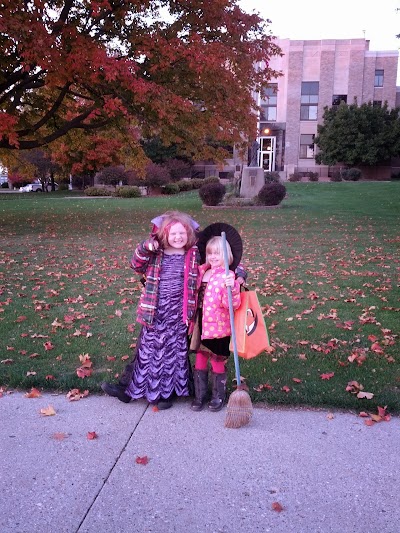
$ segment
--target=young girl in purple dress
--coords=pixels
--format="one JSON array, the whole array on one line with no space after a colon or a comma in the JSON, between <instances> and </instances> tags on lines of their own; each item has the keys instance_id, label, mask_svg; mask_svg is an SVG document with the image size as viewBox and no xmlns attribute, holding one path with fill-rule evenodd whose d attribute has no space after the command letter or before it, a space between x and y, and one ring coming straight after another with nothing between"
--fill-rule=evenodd
<instances>
[{"instance_id":1,"label":"young girl in purple dress","mask_svg":"<svg viewBox=\"0 0 400 533\"><path fill-rule=\"evenodd\" d=\"M131 260L131 267L138 273L145 275L146 283L139 302L137 313L137 321L143 326L138 341L138 347L133 367L132 380L124 392L129 399L145 398L160 409L166 409L172 406L173 396L188 396L190 375L187 338L189 326L195 314L199 257L195 231L198 226L188 215L178 212L169 212L158 219L159 224L152 236L138 245Z\"/></svg>"}]
</instances>

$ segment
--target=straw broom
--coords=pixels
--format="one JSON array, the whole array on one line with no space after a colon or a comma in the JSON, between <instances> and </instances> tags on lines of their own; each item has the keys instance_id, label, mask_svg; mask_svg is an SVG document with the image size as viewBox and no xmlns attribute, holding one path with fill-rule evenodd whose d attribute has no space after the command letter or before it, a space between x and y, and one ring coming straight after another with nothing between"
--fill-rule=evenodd
<instances>
[{"instance_id":1,"label":"straw broom","mask_svg":"<svg viewBox=\"0 0 400 533\"><path fill-rule=\"evenodd\" d=\"M227 287L232 341L234 356L235 368L237 387L235 391L231 394L228 402L225 423L225 427L230 428L239 428L248 424L252 416L253 410L251 400L245 385L241 383L240 369L239 362L234 324L234 313L231 287ZM229 273L229 266L225 232L221 232L225 270L227 276Z\"/></svg>"}]
</instances>

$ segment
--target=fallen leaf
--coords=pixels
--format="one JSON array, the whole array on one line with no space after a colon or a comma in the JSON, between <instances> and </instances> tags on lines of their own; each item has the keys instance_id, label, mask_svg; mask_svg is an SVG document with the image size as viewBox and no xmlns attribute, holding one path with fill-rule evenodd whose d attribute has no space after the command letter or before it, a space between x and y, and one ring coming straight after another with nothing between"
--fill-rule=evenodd
<instances>
[{"instance_id":1,"label":"fallen leaf","mask_svg":"<svg viewBox=\"0 0 400 533\"><path fill-rule=\"evenodd\" d=\"M90 357L88 353L84 353L86 354L80 354L79 357L81 364L82 367L86 367L90 368L92 365L92 361L91 363Z\"/></svg>"},{"instance_id":2,"label":"fallen leaf","mask_svg":"<svg viewBox=\"0 0 400 533\"><path fill-rule=\"evenodd\" d=\"M83 378L91 376L91 375L93 371L91 368L79 367L76 371L78 377Z\"/></svg>"},{"instance_id":3,"label":"fallen leaf","mask_svg":"<svg viewBox=\"0 0 400 533\"><path fill-rule=\"evenodd\" d=\"M57 413L56 412L52 405L49 405L49 406L40 410L40 414L44 415L45 416L53 416Z\"/></svg>"},{"instance_id":4,"label":"fallen leaf","mask_svg":"<svg viewBox=\"0 0 400 533\"><path fill-rule=\"evenodd\" d=\"M374 394L372 393L360 391L357 395L357 398L362 399L372 399L374 396Z\"/></svg>"},{"instance_id":5,"label":"fallen leaf","mask_svg":"<svg viewBox=\"0 0 400 533\"><path fill-rule=\"evenodd\" d=\"M28 398L36 398L41 397L41 395L40 391L36 388L32 387L30 392L25 394L25 397Z\"/></svg>"},{"instance_id":6,"label":"fallen leaf","mask_svg":"<svg viewBox=\"0 0 400 533\"><path fill-rule=\"evenodd\" d=\"M53 439L58 441L62 441L69 436L65 433L60 432L58 433L54 433L52 436Z\"/></svg>"},{"instance_id":7,"label":"fallen leaf","mask_svg":"<svg viewBox=\"0 0 400 533\"><path fill-rule=\"evenodd\" d=\"M324 380L328 380L332 378L333 376L334 378L335 373L333 372L329 373L324 373L320 375L320 378Z\"/></svg>"},{"instance_id":8,"label":"fallen leaf","mask_svg":"<svg viewBox=\"0 0 400 533\"><path fill-rule=\"evenodd\" d=\"M372 420L372 421L376 422L380 422L382 419L382 418L379 414L375 414L371 413L370 416Z\"/></svg>"},{"instance_id":9,"label":"fallen leaf","mask_svg":"<svg viewBox=\"0 0 400 533\"><path fill-rule=\"evenodd\" d=\"M94 431L89 431L87 434L87 439L89 440L93 440L98 438L98 436L96 432Z\"/></svg>"},{"instance_id":10,"label":"fallen leaf","mask_svg":"<svg viewBox=\"0 0 400 533\"><path fill-rule=\"evenodd\" d=\"M390 416L387 412L386 410L386 406L384 407L379 407L378 405L378 413L384 421L389 421L391 417Z\"/></svg>"},{"instance_id":11,"label":"fallen leaf","mask_svg":"<svg viewBox=\"0 0 400 533\"><path fill-rule=\"evenodd\" d=\"M93 372L92 365L93 364L88 353L84 353L86 354L81 354L80 353L79 358L81 362L81 366L76 370L78 377L82 378L89 377L92 373Z\"/></svg>"},{"instance_id":12,"label":"fallen leaf","mask_svg":"<svg viewBox=\"0 0 400 533\"><path fill-rule=\"evenodd\" d=\"M356 381L349 381L347 385L345 390L352 393L353 394L357 394L364 389L363 385L359 383Z\"/></svg>"},{"instance_id":13,"label":"fallen leaf","mask_svg":"<svg viewBox=\"0 0 400 533\"><path fill-rule=\"evenodd\" d=\"M272 505L272 510L276 511L277 512L282 512L284 508L283 507L279 502L273 502Z\"/></svg>"},{"instance_id":14,"label":"fallen leaf","mask_svg":"<svg viewBox=\"0 0 400 533\"><path fill-rule=\"evenodd\" d=\"M146 456L141 457L137 456L135 462L138 464L147 465L149 461L148 457Z\"/></svg>"},{"instance_id":15,"label":"fallen leaf","mask_svg":"<svg viewBox=\"0 0 400 533\"><path fill-rule=\"evenodd\" d=\"M80 399L88 396L90 391L86 390L81 393L79 389L76 388L69 391L66 396L69 401L76 401L80 400Z\"/></svg>"},{"instance_id":16,"label":"fallen leaf","mask_svg":"<svg viewBox=\"0 0 400 533\"><path fill-rule=\"evenodd\" d=\"M48 341L43 344L43 345L46 351L52 350L54 347L54 345L49 341Z\"/></svg>"}]
</instances>

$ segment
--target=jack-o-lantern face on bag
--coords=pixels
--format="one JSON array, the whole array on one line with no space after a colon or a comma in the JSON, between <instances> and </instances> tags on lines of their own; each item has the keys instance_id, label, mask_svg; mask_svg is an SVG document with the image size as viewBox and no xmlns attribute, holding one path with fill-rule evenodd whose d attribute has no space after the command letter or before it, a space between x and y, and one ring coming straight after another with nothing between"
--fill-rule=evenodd
<instances>
[{"instance_id":1,"label":"jack-o-lantern face on bag","mask_svg":"<svg viewBox=\"0 0 400 533\"><path fill-rule=\"evenodd\" d=\"M253 309L249 308L247 310L246 320L246 324L245 328L247 336L249 336L253 333L254 333L257 327L258 323L258 318L257 314Z\"/></svg>"}]
</instances>

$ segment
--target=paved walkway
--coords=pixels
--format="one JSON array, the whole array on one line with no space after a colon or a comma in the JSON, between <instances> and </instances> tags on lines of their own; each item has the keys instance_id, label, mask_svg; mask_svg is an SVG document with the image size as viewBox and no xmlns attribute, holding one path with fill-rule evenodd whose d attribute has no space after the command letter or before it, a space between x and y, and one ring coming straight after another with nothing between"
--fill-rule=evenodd
<instances>
[{"instance_id":1,"label":"paved walkway","mask_svg":"<svg viewBox=\"0 0 400 533\"><path fill-rule=\"evenodd\" d=\"M0 398L0 481L0 533L232 533L274 532L397 533L400 529L400 488L399 417L369 427L356 414L332 413L325 411L256 408L250 425L239 429L224 428L225 412L190 412L188 400L180 399L171 410L155 412L143 401L124 404L113 398L93 395L75 402L68 401L64 395L47 395L29 400L20 391ZM41 416L40 411L51 405L56 412L54 416ZM88 440L88 432L96 432L97 438ZM137 458L146 458L147 464L136 463Z\"/></svg>"}]
</instances>

